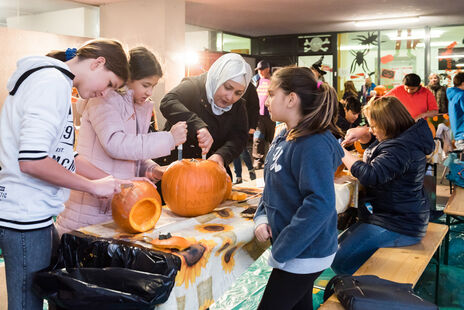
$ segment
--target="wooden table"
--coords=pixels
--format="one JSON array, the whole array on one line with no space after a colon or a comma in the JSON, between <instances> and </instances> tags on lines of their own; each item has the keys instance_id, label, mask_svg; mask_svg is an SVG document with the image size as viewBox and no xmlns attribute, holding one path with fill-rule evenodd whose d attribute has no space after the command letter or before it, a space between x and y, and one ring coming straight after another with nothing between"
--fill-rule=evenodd
<instances>
[{"instance_id":1,"label":"wooden table","mask_svg":"<svg viewBox=\"0 0 464 310\"><path fill-rule=\"evenodd\" d=\"M450 227L454 225L464 224L464 188L458 186L454 186L454 190L445 207L444 212L446 215L446 225ZM449 230L445 240L445 245L444 262L447 266L448 262L449 241Z\"/></svg>"}]
</instances>

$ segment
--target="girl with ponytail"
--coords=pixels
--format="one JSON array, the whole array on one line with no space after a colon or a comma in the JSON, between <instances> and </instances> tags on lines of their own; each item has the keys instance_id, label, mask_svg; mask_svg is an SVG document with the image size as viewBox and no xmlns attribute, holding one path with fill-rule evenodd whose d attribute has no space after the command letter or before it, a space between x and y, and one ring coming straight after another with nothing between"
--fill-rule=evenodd
<instances>
[{"instance_id":1,"label":"girl with ponytail","mask_svg":"<svg viewBox=\"0 0 464 310\"><path fill-rule=\"evenodd\" d=\"M272 77L269 92L269 99L266 103L273 121L283 122L288 126L274 140L267 155L264 169L265 189L255 216L255 235L260 242L270 239L273 245L269 259L269 264L274 267L258 309L312 309L312 288L315 280L333 261L337 248L337 215L335 207L334 172L341 163L343 150L331 132L340 132L336 124L338 101L335 90L326 83L317 81L313 73L308 68L289 67L278 70Z\"/></svg>"}]
</instances>

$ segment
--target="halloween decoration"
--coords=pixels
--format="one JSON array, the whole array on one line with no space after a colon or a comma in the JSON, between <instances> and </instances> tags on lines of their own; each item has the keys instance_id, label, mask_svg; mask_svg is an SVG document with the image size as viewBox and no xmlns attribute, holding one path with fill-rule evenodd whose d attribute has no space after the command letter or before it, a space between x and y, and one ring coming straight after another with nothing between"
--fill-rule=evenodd
<instances>
[{"instance_id":1,"label":"halloween decoration","mask_svg":"<svg viewBox=\"0 0 464 310\"><path fill-rule=\"evenodd\" d=\"M351 54L355 57L351 65L350 72L351 73L352 73L356 70L356 66L358 66L362 68L364 72L369 72L369 70L365 57L369 52L369 51L367 48L366 50L360 51L354 52L356 51L350 51Z\"/></svg>"}]
</instances>

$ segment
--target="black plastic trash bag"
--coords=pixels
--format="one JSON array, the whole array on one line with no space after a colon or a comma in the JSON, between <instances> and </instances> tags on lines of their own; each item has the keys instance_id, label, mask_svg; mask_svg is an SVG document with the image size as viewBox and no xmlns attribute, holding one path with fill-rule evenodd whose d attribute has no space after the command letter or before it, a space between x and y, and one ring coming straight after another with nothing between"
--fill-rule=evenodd
<instances>
[{"instance_id":1,"label":"black plastic trash bag","mask_svg":"<svg viewBox=\"0 0 464 310\"><path fill-rule=\"evenodd\" d=\"M38 295L48 300L50 304L59 309L96 309L100 310L109 309L152 309L157 305L167 300L175 282L175 277L181 264L180 259L175 255L132 245L125 242L108 239L99 239L76 232L70 234L64 234L59 248L56 263L52 264L49 268L36 273L33 284L33 288Z\"/></svg>"}]
</instances>

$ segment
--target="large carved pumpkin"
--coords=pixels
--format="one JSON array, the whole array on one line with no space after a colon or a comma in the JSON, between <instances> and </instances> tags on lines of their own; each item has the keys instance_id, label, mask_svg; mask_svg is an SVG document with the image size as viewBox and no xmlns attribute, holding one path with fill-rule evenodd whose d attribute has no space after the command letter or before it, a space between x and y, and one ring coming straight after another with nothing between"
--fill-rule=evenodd
<instances>
[{"instance_id":1,"label":"large carved pumpkin","mask_svg":"<svg viewBox=\"0 0 464 310\"><path fill-rule=\"evenodd\" d=\"M188 217L201 215L209 213L223 201L227 190L226 172L224 168L214 161L198 159L183 159L183 160L172 163L163 174L162 181L162 193L167 206L175 213L179 215Z\"/></svg>"},{"instance_id":2,"label":"large carved pumpkin","mask_svg":"<svg viewBox=\"0 0 464 310\"><path fill-rule=\"evenodd\" d=\"M146 181L133 181L133 187L123 188L122 191L114 196L111 203L112 207L112 216L117 225L125 231L132 233L144 232L153 228L161 215L161 199L155 187L150 183Z\"/></svg>"}]
</instances>

